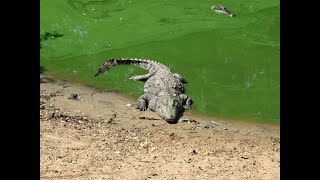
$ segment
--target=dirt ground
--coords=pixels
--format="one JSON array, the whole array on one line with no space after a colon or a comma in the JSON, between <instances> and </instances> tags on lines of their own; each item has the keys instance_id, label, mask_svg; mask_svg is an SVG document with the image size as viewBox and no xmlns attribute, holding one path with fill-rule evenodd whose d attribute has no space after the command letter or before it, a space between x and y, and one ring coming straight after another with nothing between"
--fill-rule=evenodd
<instances>
[{"instance_id":1,"label":"dirt ground","mask_svg":"<svg viewBox=\"0 0 320 180\"><path fill-rule=\"evenodd\" d=\"M86 86L57 81L53 82L40 83L40 179L94 179L98 180L107 179L127 179L131 180L156 179L176 179L187 180L196 179L239 180L244 179L271 180L280 179L280 134L279 126L262 125L215 119L216 118L195 117L186 112L177 124L169 124L150 111L142 112L134 108L129 100L114 92L100 92Z\"/></svg>"}]
</instances>

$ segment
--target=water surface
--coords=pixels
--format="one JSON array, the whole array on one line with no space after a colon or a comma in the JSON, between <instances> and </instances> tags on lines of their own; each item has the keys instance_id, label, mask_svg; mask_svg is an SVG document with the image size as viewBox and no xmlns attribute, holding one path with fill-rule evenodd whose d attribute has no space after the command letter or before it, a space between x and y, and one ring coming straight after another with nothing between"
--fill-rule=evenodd
<instances>
[{"instance_id":1,"label":"water surface","mask_svg":"<svg viewBox=\"0 0 320 180\"><path fill-rule=\"evenodd\" d=\"M186 89L187 94L191 96L194 102L195 113L217 117L250 120L258 122L278 123L280 116L280 20L279 0L266 1L217 1L170 0L158 1L153 0L145 1L103 0L99 1L79 0L41 0L41 34L50 33L56 33L62 36L49 38L41 42L41 65L57 76L102 88L118 90L133 97L138 97L143 91L143 83L129 80L131 76L145 73L145 71L133 66L120 66L113 69L108 73L97 77L93 77L100 65L107 59L127 57L150 59L156 60L170 67L173 72L179 73L185 77L188 82ZM213 3L221 3L236 15L233 19L227 15L213 13L210 8Z\"/></svg>"}]
</instances>

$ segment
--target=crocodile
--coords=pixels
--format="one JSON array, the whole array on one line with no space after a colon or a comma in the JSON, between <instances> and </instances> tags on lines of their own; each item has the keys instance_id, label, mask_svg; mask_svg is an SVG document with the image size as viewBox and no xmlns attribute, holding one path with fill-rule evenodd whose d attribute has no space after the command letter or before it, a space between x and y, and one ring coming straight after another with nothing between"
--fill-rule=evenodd
<instances>
[{"instance_id":1,"label":"crocodile","mask_svg":"<svg viewBox=\"0 0 320 180\"><path fill-rule=\"evenodd\" d=\"M148 73L143 75L138 75L130 77L129 79L137 81L145 82L144 87L144 94L139 97L135 105L135 109L140 109L140 111L146 111L148 108L152 111L157 113L160 117L166 121L171 124L177 123L182 116L186 109L190 109L192 102L191 98L184 93L184 87L186 83L185 79L179 74L175 73L171 73L170 69L165 65L155 61L151 60L139 59L123 58L121 59L112 59L108 60L102 65L100 67L97 73L94 75L95 77L107 71L112 67L119 65L134 65L142 68L148 71Z\"/></svg>"},{"instance_id":2,"label":"crocodile","mask_svg":"<svg viewBox=\"0 0 320 180\"><path fill-rule=\"evenodd\" d=\"M221 5L213 5L212 4L211 9L217 13L221 13L226 14L231 17L233 17L236 15L232 13L227 9L223 6Z\"/></svg>"}]
</instances>

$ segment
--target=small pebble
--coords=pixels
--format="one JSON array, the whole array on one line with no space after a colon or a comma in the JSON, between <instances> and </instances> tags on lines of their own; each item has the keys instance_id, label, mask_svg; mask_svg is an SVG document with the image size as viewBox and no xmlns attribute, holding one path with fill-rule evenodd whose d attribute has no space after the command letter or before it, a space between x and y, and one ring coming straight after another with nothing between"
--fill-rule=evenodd
<instances>
[{"instance_id":1,"label":"small pebble","mask_svg":"<svg viewBox=\"0 0 320 180\"><path fill-rule=\"evenodd\" d=\"M127 107L131 107L132 106L131 103L129 103L125 105Z\"/></svg>"}]
</instances>

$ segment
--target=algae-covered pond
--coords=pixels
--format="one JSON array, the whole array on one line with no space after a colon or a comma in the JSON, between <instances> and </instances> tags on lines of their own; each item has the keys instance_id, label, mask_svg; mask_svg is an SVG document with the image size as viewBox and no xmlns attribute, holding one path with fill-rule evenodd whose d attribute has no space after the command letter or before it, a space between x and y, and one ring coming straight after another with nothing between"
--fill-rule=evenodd
<instances>
[{"instance_id":1,"label":"algae-covered pond","mask_svg":"<svg viewBox=\"0 0 320 180\"><path fill-rule=\"evenodd\" d=\"M99 67L105 60L113 58L139 58L156 60L170 67L172 71L183 75L188 82L186 92L194 101L195 113L218 117L269 123L278 123L280 118L280 2L276 0L265 1L261 0L252 1L246 0L241 1L179 0L146 1L140 0L103 0L99 1L81 0L40 0L40 29L41 35L40 64L51 73L62 78L72 80L102 88L117 90L132 97L138 97L143 91L143 83L129 80L131 76L144 73L145 71L133 66L120 66L116 67L106 74L97 77L93 77ZM222 4L237 16L233 17L212 12L210 8L212 4Z\"/></svg>"}]
</instances>

